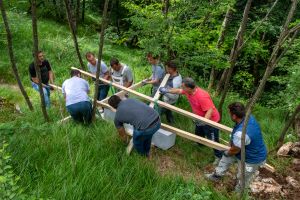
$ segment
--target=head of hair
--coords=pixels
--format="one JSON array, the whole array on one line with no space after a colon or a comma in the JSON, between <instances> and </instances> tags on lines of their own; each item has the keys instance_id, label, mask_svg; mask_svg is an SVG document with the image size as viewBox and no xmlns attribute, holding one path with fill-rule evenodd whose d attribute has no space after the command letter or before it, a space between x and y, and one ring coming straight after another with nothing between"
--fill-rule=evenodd
<instances>
[{"instance_id":1,"label":"head of hair","mask_svg":"<svg viewBox=\"0 0 300 200\"><path fill-rule=\"evenodd\" d=\"M172 68L173 70L177 70L177 66L175 62L173 61L168 61L164 64L169 68Z\"/></svg>"},{"instance_id":2,"label":"head of hair","mask_svg":"<svg viewBox=\"0 0 300 200\"><path fill-rule=\"evenodd\" d=\"M154 59L159 59L159 55L153 54L152 52L148 52L147 55L147 57L152 57Z\"/></svg>"},{"instance_id":3,"label":"head of hair","mask_svg":"<svg viewBox=\"0 0 300 200\"><path fill-rule=\"evenodd\" d=\"M193 79L189 77L185 78L182 80L182 82L186 87L193 89L196 87L195 81Z\"/></svg>"},{"instance_id":4,"label":"head of hair","mask_svg":"<svg viewBox=\"0 0 300 200\"><path fill-rule=\"evenodd\" d=\"M122 101L120 97L116 95L111 96L108 100L108 104L114 108L117 109L118 106L121 101Z\"/></svg>"},{"instance_id":5,"label":"head of hair","mask_svg":"<svg viewBox=\"0 0 300 200\"><path fill-rule=\"evenodd\" d=\"M93 56L95 56L95 54L91 52L88 52L85 54L86 58L92 55Z\"/></svg>"},{"instance_id":6,"label":"head of hair","mask_svg":"<svg viewBox=\"0 0 300 200\"><path fill-rule=\"evenodd\" d=\"M81 74L79 70L73 69L72 69L70 73L71 77L80 75Z\"/></svg>"},{"instance_id":7,"label":"head of hair","mask_svg":"<svg viewBox=\"0 0 300 200\"><path fill-rule=\"evenodd\" d=\"M116 58L112 58L110 61L110 66L117 65L119 64L119 60Z\"/></svg>"},{"instance_id":8,"label":"head of hair","mask_svg":"<svg viewBox=\"0 0 300 200\"><path fill-rule=\"evenodd\" d=\"M235 115L239 118L242 118L240 119L244 118L245 114L246 110L245 112L245 107L242 103L238 102L234 102L229 105L228 104L228 108L230 112L230 113Z\"/></svg>"},{"instance_id":9,"label":"head of hair","mask_svg":"<svg viewBox=\"0 0 300 200\"><path fill-rule=\"evenodd\" d=\"M44 51L40 50L38 50L36 56L34 51L33 54L32 52L33 57L37 56Z\"/></svg>"}]
</instances>

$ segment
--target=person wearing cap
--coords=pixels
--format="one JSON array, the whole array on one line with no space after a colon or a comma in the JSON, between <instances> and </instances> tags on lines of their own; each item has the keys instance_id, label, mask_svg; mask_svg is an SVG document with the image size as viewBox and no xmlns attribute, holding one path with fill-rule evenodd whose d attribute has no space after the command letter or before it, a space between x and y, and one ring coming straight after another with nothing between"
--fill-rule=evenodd
<instances>
[{"instance_id":1,"label":"person wearing cap","mask_svg":"<svg viewBox=\"0 0 300 200\"><path fill-rule=\"evenodd\" d=\"M195 81L191 78L183 78L182 84L182 88L179 89L175 88L170 89L166 87L161 87L160 92L164 95L168 93L177 94L181 94L187 97L192 109L193 113L200 116L218 123L220 119L220 115L213 102L208 92L196 86ZM202 137L205 137L211 140L219 143L219 130L216 128L205 124L199 121L195 121L195 134ZM222 152L214 148L215 159L214 164L218 163L222 156Z\"/></svg>"},{"instance_id":2,"label":"person wearing cap","mask_svg":"<svg viewBox=\"0 0 300 200\"><path fill-rule=\"evenodd\" d=\"M92 119L92 107L88 94L90 90L89 85L87 81L81 78L81 73L77 70L71 70L71 78L68 79L63 82L62 87L62 92L65 98L66 106L67 110L70 114L74 121L86 124L90 123Z\"/></svg>"},{"instance_id":3,"label":"person wearing cap","mask_svg":"<svg viewBox=\"0 0 300 200\"><path fill-rule=\"evenodd\" d=\"M112 58L110 61L111 70L110 72L111 80L115 83L128 88L129 87L133 84L133 77L131 69L126 64L120 63L118 59L116 58Z\"/></svg>"},{"instance_id":4,"label":"person wearing cap","mask_svg":"<svg viewBox=\"0 0 300 200\"><path fill-rule=\"evenodd\" d=\"M144 103L140 101L133 99L127 98L129 99L122 100L118 95L114 95L109 98L108 103L111 106L116 109L115 120L114 118L114 123L118 131L119 135L123 141L126 141L127 137L125 132L124 123L130 124L134 127L133 134L133 144L138 153L144 156L150 157L151 142L153 134L160 128L161 124L159 114L155 110Z\"/></svg>"}]
</instances>

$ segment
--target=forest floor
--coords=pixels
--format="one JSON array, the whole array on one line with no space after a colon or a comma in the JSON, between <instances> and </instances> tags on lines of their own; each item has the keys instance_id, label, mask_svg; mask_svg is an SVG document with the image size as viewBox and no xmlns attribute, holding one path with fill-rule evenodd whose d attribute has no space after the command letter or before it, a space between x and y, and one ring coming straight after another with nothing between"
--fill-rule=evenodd
<instances>
[{"instance_id":1,"label":"forest floor","mask_svg":"<svg viewBox=\"0 0 300 200\"><path fill-rule=\"evenodd\" d=\"M8 57L0 61L1 84L0 89L0 124L1 138L9 143L8 151L11 155L11 164L16 175L20 177L18 183L25 193L35 197L49 199L238 199L234 191L236 168L232 168L222 182L212 183L204 179L204 173L213 171L212 163L214 159L212 150L206 147L201 147L193 142L177 137L175 146L166 151L154 148L151 162L134 153L129 157L124 153L126 145L119 141L113 124L99 120L89 127L82 126L69 122L63 125L55 123L67 115L59 92L55 92L51 95L52 107L48 111L51 119L51 123L44 123L40 110L38 93L31 89L28 79L27 67L32 60L31 51L30 19L26 16L14 13L9 13L9 18L14 20L12 28L14 35L14 48L22 80L35 108L34 112L29 111L13 80ZM39 25L40 44L53 67L56 77L56 84L60 85L68 76L70 66L76 66L77 61L68 27L51 21L40 20ZM299 172L294 168L292 157L277 157L275 153L271 153L268 158L268 163L276 167L276 173L270 173L261 169L261 178L272 178L282 186L279 193L264 193L252 194L246 198L265 199L299 199L298 189L293 187L287 182L286 177L291 176L300 182ZM136 81L141 80L150 75L150 68L140 51L121 46L113 45L107 40L104 49L104 59L106 63L112 56L116 57L133 68ZM269 150L274 149L279 132L284 123L283 110L265 108L258 105L252 112L261 124L265 140ZM97 46L98 37L97 33L82 28L79 32L79 40L82 52L91 51L97 52ZM194 128L192 121L182 116L175 114L175 121L176 127L192 132ZM236 100L245 101L237 95L232 93L226 101L225 106ZM177 106L190 111L186 99L180 98ZM233 125L228 115L224 114L223 123L229 126ZM150 87L138 90L146 94L150 94ZM221 133L222 138L228 140L229 134ZM0 51L0 55L8 55L3 47ZM21 113L15 109L17 103L21 108ZM290 136L289 140L293 141L296 139ZM217 97L214 102L219 102Z\"/></svg>"}]
</instances>

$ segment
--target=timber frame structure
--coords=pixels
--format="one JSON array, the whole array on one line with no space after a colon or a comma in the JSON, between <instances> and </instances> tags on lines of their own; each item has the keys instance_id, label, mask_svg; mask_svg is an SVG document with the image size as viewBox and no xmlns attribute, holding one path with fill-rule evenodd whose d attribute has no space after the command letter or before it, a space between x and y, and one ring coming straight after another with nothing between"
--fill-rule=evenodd
<instances>
[{"instance_id":1,"label":"timber frame structure","mask_svg":"<svg viewBox=\"0 0 300 200\"><path fill-rule=\"evenodd\" d=\"M176 107L160 100L159 99L160 96L159 89L153 98L143 94L136 91L135 90L143 86L142 82L139 82L133 85L128 88L99 77L99 80L105 83L115 87L123 91L121 91L114 94L119 96L124 97L126 93L132 94L142 99L150 102L149 106L153 107L154 103L160 106L183 115L192 119L198 120L206 124L216 128L224 132L228 133L232 133L232 128L226 126L215 122L182 109ZM161 123L161 128L168 131L175 133L177 135L192 141L200 143L211 148L217 149L222 151L229 150L230 146L226 145L212 141L203 137L198 136L194 134L174 127L163 123ZM113 112L117 111L109 105L108 102L109 97L108 97L101 101L97 101L97 104L102 107L110 110ZM71 67L71 69L78 70L84 75L91 78L95 78L95 75L74 67ZM276 170L270 165L265 163L264 167L270 171L274 172ZM168 73L164 78L160 86L161 87L165 85L168 79L169 75ZM132 146L132 139L127 148L127 153L130 153ZM50 84L53 88L61 90L61 87L56 86ZM61 122L70 118L70 116L60 121ZM223 140L226 144L228 142Z\"/></svg>"}]
</instances>

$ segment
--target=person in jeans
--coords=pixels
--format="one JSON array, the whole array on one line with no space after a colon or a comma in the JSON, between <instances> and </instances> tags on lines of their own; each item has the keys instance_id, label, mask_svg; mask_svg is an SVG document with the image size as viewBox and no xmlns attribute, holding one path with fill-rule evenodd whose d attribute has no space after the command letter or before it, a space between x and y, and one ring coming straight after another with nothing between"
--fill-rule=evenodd
<instances>
[{"instance_id":1,"label":"person in jeans","mask_svg":"<svg viewBox=\"0 0 300 200\"><path fill-rule=\"evenodd\" d=\"M97 70L98 60L92 52L87 52L86 54L86 58L88 62L87 65L89 72L95 75L96 75ZM109 85L104 83L100 81L99 85L98 94L98 98L96 98L100 101L106 98L109 91ZM104 79L109 80L109 71L106 64L101 60L100 69L100 75L99 77ZM94 78L93 80L95 80Z\"/></svg>"},{"instance_id":2,"label":"person in jeans","mask_svg":"<svg viewBox=\"0 0 300 200\"><path fill-rule=\"evenodd\" d=\"M90 90L89 85L87 81L81 78L81 73L77 70L71 70L71 78L64 81L63 85L62 86L62 92L65 98L67 111L69 112L71 116L76 122L80 122L85 124L89 124L91 122L92 116L92 107L88 94Z\"/></svg>"},{"instance_id":3,"label":"person in jeans","mask_svg":"<svg viewBox=\"0 0 300 200\"><path fill-rule=\"evenodd\" d=\"M180 88L182 83L182 78L180 74L179 74L177 70L177 66L174 61L169 61L166 63L167 71L170 75L170 76L166 84L166 87L170 89L173 88ZM174 105L177 101L179 97L179 94L177 94L165 93L162 98L164 102L165 102L169 104ZM162 108L161 112L162 114L166 114L166 118L169 124L174 122L174 119L172 111L165 108Z\"/></svg>"},{"instance_id":4,"label":"person in jeans","mask_svg":"<svg viewBox=\"0 0 300 200\"><path fill-rule=\"evenodd\" d=\"M160 88L160 92L163 94L171 93L176 94L181 94L186 96L192 108L193 113L206 118L215 122L219 122L220 118L219 113L214 104L208 92L196 86L195 81L191 78L185 78L182 82L182 89L171 88L163 87ZM219 143L219 130L211 126L204 124L199 121L195 122L195 134L202 137L205 137L211 140ZM215 159L214 164L218 163L222 156L222 152L214 148Z\"/></svg>"},{"instance_id":5,"label":"person in jeans","mask_svg":"<svg viewBox=\"0 0 300 200\"><path fill-rule=\"evenodd\" d=\"M152 84L151 96L154 97L154 96L158 89L162 80L163 80L165 73L164 69L163 68L159 63L159 56L153 56L152 53L148 53L147 55L147 59L148 61L152 66L152 74L150 78L143 80L143 83L144 85L148 84Z\"/></svg>"},{"instance_id":6,"label":"person in jeans","mask_svg":"<svg viewBox=\"0 0 300 200\"><path fill-rule=\"evenodd\" d=\"M138 153L144 156L150 157L151 142L153 134L160 128L161 124L159 114L155 110L144 103L140 101L133 99L127 99L123 100L118 96L114 95L108 99L108 104L116 109L116 113L114 123L118 131L119 135L124 142L127 138L123 124L126 123L130 124L134 127L133 136L133 144Z\"/></svg>"},{"instance_id":7,"label":"person in jeans","mask_svg":"<svg viewBox=\"0 0 300 200\"><path fill-rule=\"evenodd\" d=\"M245 112L245 108L243 104L239 102L234 102L228 106L230 116L235 125L231 134L230 145L230 149L224 152L222 158L215 169L214 173L210 174L206 174L206 176L209 180L216 181L220 180L225 173L231 165L237 161L238 163L238 170L237 177L239 181L238 182L235 188L235 192L240 192L241 188L240 175L241 177L241 143L242 131L244 123ZM246 128L245 145L245 188L249 187L251 181L259 167L265 164L267 156L267 151L262 135L260 127L258 123L251 114L248 124Z\"/></svg>"},{"instance_id":8,"label":"person in jeans","mask_svg":"<svg viewBox=\"0 0 300 200\"><path fill-rule=\"evenodd\" d=\"M54 75L50 64L49 61L44 58L44 54L42 51L38 51L37 55L36 55L38 59L38 66L40 69L41 77L41 81L43 85L43 90L45 102L46 107L49 108L50 106L50 89L52 89L53 88L49 86L48 87L49 81L52 85L54 80ZM39 88L38 84L39 80L37 76L34 64L34 62L32 62L29 66L29 70L30 78L33 89L34 89L39 92Z\"/></svg>"}]
</instances>

